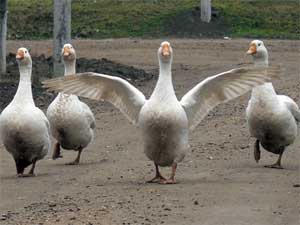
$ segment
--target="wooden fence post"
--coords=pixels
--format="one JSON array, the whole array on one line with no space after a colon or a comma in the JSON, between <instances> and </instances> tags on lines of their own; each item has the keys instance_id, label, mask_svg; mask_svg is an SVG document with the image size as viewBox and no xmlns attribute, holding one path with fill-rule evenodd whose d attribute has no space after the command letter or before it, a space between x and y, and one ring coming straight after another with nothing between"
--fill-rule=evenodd
<instances>
[{"instance_id":1,"label":"wooden fence post","mask_svg":"<svg viewBox=\"0 0 300 225\"><path fill-rule=\"evenodd\" d=\"M201 0L201 19L204 23L205 22L209 23L211 19L211 0Z\"/></svg>"},{"instance_id":2,"label":"wooden fence post","mask_svg":"<svg viewBox=\"0 0 300 225\"><path fill-rule=\"evenodd\" d=\"M53 59L53 68L54 76L60 76L64 75L64 66L62 62L61 55L61 50L63 46L65 43L69 43L71 40L71 0L54 0L54 19L53 40L54 44Z\"/></svg>"},{"instance_id":3,"label":"wooden fence post","mask_svg":"<svg viewBox=\"0 0 300 225\"><path fill-rule=\"evenodd\" d=\"M6 73L6 46L7 28L7 13L8 15L7 8L7 0L0 0L0 77L2 77L1 75L7 74Z\"/></svg>"}]
</instances>

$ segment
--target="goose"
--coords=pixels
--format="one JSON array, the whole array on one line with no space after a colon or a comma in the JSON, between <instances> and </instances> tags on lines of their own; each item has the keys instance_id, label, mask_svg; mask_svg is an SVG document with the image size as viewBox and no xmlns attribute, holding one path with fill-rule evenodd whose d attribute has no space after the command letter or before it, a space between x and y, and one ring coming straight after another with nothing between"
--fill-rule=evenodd
<instances>
[{"instance_id":1,"label":"goose","mask_svg":"<svg viewBox=\"0 0 300 225\"><path fill-rule=\"evenodd\" d=\"M154 162L156 174L154 178L148 181L163 184L175 184L175 174L178 163L183 159L188 148L188 138L189 132L193 130L211 109L217 105L244 94L254 86L261 84L270 80L269 75L277 72L269 70L268 75L249 68L237 68L205 79L184 95L180 101L176 97L172 82L172 75L171 68L173 56L173 51L169 42L166 41L161 43L157 53L159 61L159 77L153 92L148 100L143 93L128 82L123 79L116 77L107 75L88 72L50 80L44 82L44 87L51 91L63 91L67 93L74 93L81 96L97 100L105 100L110 102L122 112L127 118L131 122L139 127L144 143L144 152L148 158ZM163 177L159 170L159 166L171 166L172 169L170 178Z\"/></svg>"},{"instance_id":2,"label":"goose","mask_svg":"<svg viewBox=\"0 0 300 225\"><path fill-rule=\"evenodd\" d=\"M20 78L17 91L13 99L7 107L2 112L0 116L0 136L5 148L14 158L18 177L35 176L34 172L37 161L44 158L47 154L51 146L50 135L50 125L44 113L40 109L36 107L33 99L31 85L32 60L27 48L19 48L16 55L16 59L18 63L20 74ZM32 164L32 166L28 174L24 174L24 169Z\"/></svg>"},{"instance_id":3,"label":"goose","mask_svg":"<svg viewBox=\"0 0 300 225\"><path fill-rule=\"evenodd\" d=\"M290 97L283 95L277 95L271 82L266 83L252 89L252 93L246 111L246 117L250 133L250 134L256 138L254 146L254 158L258 164L260 157L260 144L268 151L279 155L278 159L273 165L266 165L265 167L282 169L281 163L281 159L286 147L294 142L297 135L297 121L300 122L300 111L298 106ZM263 42L259 40L253 40L250 44L247 54L252 55L255 67L268 67L268 52Z\"/></svg>"},{"instance_id":4,"label":"goose","mask_svg":"<svg viewBox=\"0 0 300 225\"><path fill-rule=\"evenodd\" d=\"M67 150L72 150L79 151L74 161L67 163L67 165L75 165L79 164L82 150L87 147L89 143L93 140L95 125L95 119L93 114L89 107L79 99L76 95L72 95L61 93L60 92L47 109L47 116L50 122L52 134L56 140L56 142L54 146L52 158L55 159L61 157L61 147ZM76 73L76 54L75 50L71 44L65 44L62 49L62 55L65 68L64 76L67 76Z\"/></svg>"}]
</instances>

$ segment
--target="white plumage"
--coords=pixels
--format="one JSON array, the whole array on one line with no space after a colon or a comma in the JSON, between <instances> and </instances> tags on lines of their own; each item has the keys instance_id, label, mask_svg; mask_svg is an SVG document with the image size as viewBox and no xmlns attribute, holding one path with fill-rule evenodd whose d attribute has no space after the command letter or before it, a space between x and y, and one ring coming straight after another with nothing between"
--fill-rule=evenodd
<instances>
[{"instance_id":1,"label":"white plumage","mask_svg":"<svg viewBox=\"0 0 300 225\"><path fill-rule=\"evenodd\" d=\"M158 181L161 183L176 183L174 178L177 165L183 158L188 147L188 135L190 130L196 127L209 111L215 106L243 94L254 86L270 81L270 76L275 74L279 71L270 69L268 73L263 69L241 68L222 73L206 79L195 87L183 97L181 101L178 101L173 88L171 68L173 53L171 46L168 42L163 42L158 50L158 55L160 68L159 77L155 88L149 100L146 100L144 95L128 82L122 79L107 75L88 72L55 79L44 82L44 86L50 90L63 91L98 100L105 100L110 102L124 113L128 119L140 128L144 141L144 150L147 157L153 161L156 167L156 177L150 181ZM172 166L172 174L170 179L166 179L159 173L158 166Z\"/></svg>"},{"instance_id":2,"label":"white plumage","mask_svg":"<svg viewBox=\"0 0 300 225\"><path fill-rule=\"evenodd\" d=\"M32 63L30 55L27 49L23 48L20 48L16 57L19 65L20 75L20 79L17 91L12 101L2 112L0 116L0 135L6 149L14 158L16 165L18 176L34 176L35 165L37 161L45 157L50 147L50 128L48 120L42 111L35 106L32 95L31 84L31 77ZM23 174L25 168L30 165L32 163L32 167L28 174Z\"/></svg>"},{"instance_id":3,"label":"white plumage","mask_svg":"<svg viewBox=\"0 0 300 225\"><path fill-rule=\"evenodd\" d=\"M93 140L95 124L95 120L93 114L88 106L84 103L79 100L77 96L71 94L59 93L57 97L54 100L49 106L47 112L47 116L50 122L51 126L52 134L57 142L54 147L53 154L53 159L60 157L60 146L67 150L73 150L78 151L77 159L67 164L78 164L80 160L81 151ZM66 43L62 50L62 55L64 60L65 68L65 76L75 74L76 60L76 56L75 51L72 45Z\"/></svg>"},{"instance_id":4,"label":"white plumage","mask_svg":"<svg viewBox=\"0 0 300 225\"><path fill-rule=\"evenodd\" d=\"M287 146L293 143L297 135L297 121L300 122L300 111L298 106L290 97L282 95L277 95L271 82L259 86L254 88L253 87L251 98L249 101L246 111L246 117L251 135L257 139L255 144L254 153L254 157L257 162L260 160L260 143L266 150L279 155L279 157L276 163L265 167L277 168L281 168L281 158L286 146ZM255 40L250 43L250 47L247 53L252 55L255 66L262 67L268 67L268 53L262 41L258 40Z\"/></svg>"}]
</instances>

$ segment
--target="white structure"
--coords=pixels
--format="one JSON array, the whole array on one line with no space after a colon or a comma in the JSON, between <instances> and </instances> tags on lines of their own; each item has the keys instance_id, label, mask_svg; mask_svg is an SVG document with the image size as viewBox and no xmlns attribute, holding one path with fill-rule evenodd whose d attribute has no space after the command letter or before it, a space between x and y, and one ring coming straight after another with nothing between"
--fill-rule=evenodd
<instances>
[{"instance_id":1,"label":"white structure","mask_svg":"<svg viewBox=\"0 0 300 225\"><path fill-rule=\"evenodd\" d=\"M54 43L53 62L54 67L53 68L54 76L62 76L64 73L64 66L62 62L61 54L61 50L64 45L65 44L70 42L71 40L71 0L54 0L54 22L53 39Z\"/></svg>"},{"instance_id":2,"label":"white structure","mask_svg":"<svg viewBox=\"0 0 300 225\"><path fill-rule=\"evenodd\" d=\"M0 0L0 75L6 73L6 45L7 27L7 12L8 14L7 7L7 0Z\"/></svg>"},{"instance_id":3,"label":"white structure","mask_svg":"<svg viewBox=\"0 0 300 225\"><path fill-rule=\"evenodd\" d=\"M211 19L211 0L201 0L201 19L204 23L205 22L209 23Z\"/></svg>"}]
</instances>

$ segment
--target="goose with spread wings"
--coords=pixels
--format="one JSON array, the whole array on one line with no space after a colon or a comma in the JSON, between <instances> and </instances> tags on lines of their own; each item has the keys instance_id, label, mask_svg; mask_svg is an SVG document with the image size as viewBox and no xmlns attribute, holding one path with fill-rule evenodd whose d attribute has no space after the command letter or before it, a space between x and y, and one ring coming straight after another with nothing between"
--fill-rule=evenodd
<instances>
[{"instance_id":1,"label":"goose with spread wings","mask_svg":"<svg viewBox=\"0 0 300 225\"><path fill-rule=\"evenodd\" d=\"M156 170L156 176L148 182L157 182L163 184L171 184L175 183L175 174L178 162L183 159L188 148L188 138L189 132L195 128L210 110L222 102L226 102L245 93L255 86L270 81L270 77L278 73L278 69L270 68L266 71L258 68L254 69L249 67L233 69L210 77L202 81L192 89L178 101L173 88L171 68L173 55L173 51L170 42L162 42L158 50L159 68L159 77L157 83L153 92L149 99L145 98L144 94L128 82L123 79L117 77L89 72L77 74L45 81L43 85L51 91L63 91L66 93L74 94L96 100L103 100L108 101L120 110L131 122L139 127L144 143L144 151L147 157L154 162ZM167 179L160 174L159 170L159 166L172 166L172 171L171 176Z\"/></svg>"}]
</instances>

